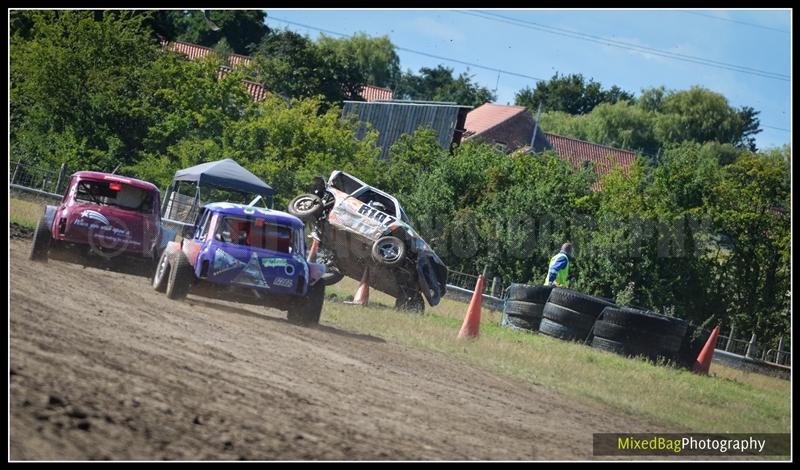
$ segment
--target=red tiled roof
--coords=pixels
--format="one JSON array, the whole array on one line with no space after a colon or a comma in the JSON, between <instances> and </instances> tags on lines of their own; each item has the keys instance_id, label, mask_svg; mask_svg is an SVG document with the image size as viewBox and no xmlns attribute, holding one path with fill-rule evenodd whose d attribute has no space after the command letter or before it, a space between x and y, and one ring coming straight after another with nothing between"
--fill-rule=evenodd
<instances>
[{"instance_id":1,"label":"red tiled roof","mask_svg":"<svg viewBox=\"0 0 800 470\"><path fill-rule=\"evenodd\" d=\"M242 80L242 84L243 84L253 100L254 101L260 101L266 98L269 94L268 90L259 83L247 80ZM230 71L230 69L225 67L221 67L218 72L217 78L221 79L227 75Z\"/></svg>"},{"instance_id":2,"label":"red tiled roof","mask_svg":"<svg viewBox=\"0 0 800 470\"><path fill-rule=\"evenodd\" d=\"M205 57L213 53L213 49L195 44L184 42L170 42L162 41L162 45L175 52L182 53L192 60ZM228 57L228 61L231 66L234 67L241 65L250 65L252 61L250 57L238 54L230 54Z\"/></svg>"},{"instance_id":3,"label":"red tiled roof","mask_svg":"<svg viewBox=\"0 0 800 470\"><path fill-rule=\"evenodd\" d=\"M389 100L393 100L393 91L387 88L383 88L371 85L365 85L361 90L359 94L366 101Z\"/></svg>"},{"instance_id":4,"label":"red tiled roof","mask_svg":"<svg viewBox=\"0 0 800 470\"><path fill-rule=\"evenodd\" d=\"M259 84L258 83L246 80L242 80L245 87L250 94L253 100L257 102L262 100L266 98L269 93L266 88Z\"/></svg>"},{"instance_id":5,"label":"red tiled roof","mask_svg":"<svg viewBox=\"0 0 800 470\"><path fill-rule=\"evenodd\" d=\"M544 133L547 139L559 155L573 166L577 171L583 167L585 161L591 162L594 171L599 177L609 173L614 167L621 167L623 172L627 175L636 158L635 152L597 144L549 133ZM593 184L593 189L597 191L602 189L599 181Z\"/></svg>"},{"instance_id":6,"label":"red tiled roof","mask_svg":"<svg viewBox=\"0 0 800 470\"><path fill-rule=\"evenodd\" d=\"M526 111L526 107L502 105L491 103L487 103L470 111L467 115L465 125L466 131L463 137L468 138L480 134L489 130L509 119L521 113Z\"/></svg>"}]
</instances>

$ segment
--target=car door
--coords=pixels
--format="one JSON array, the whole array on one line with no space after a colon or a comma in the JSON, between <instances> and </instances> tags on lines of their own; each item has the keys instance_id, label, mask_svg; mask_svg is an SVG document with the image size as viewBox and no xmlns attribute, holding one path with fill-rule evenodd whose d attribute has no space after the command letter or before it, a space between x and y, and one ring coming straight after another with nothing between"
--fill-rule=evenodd
<instances>
[{"instance_id":1,"label":"car door","mask_svg":"<svg viewBox=\"0 0 800 470\"><path fill-rule=\"evenodd\" d=\"M338 216L346 230L354 232L372 240L379 239L386 229L397 221L397 204L389 197L369 187L365 187L350 195L334 209L339 211ZM374 202L379 202L384 206L385 211L375 207Z\"/></svg>"}]
</instances>

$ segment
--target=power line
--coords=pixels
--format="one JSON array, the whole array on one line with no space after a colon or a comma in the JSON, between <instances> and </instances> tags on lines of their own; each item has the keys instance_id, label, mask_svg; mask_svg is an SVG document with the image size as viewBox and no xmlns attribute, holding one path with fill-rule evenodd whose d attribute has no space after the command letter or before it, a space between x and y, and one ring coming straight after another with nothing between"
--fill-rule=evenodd
<instances>
[{"instance_id":1,"label":"power line","mask_svg":"<svg viewBox=\"0 0 800 470\"><path fill-rule=\"evenodd\" d=\"M638 52L644 52L663 57L721 69L729 70L782 81L789 81L790 77L788 75L751 68L678 53L674 53L657 49L614 40L570 30L548 26L529 21L516 19L502 15L485 12L456 11L455 12L488 20L500 22L557 35L573 38Z\"/></svg>"},{"instance_id":2,"label":"power line","mask_svg":"<svg viewBox=\"0 0 800 470\"><path fill-rule=\"evenodd\" d=\"M449 58L411 49L395 46L395 49L430 57L449 61L467 65L504 74L533 79L539 81L545 81L547 80L528 75L501 69L488 67L457 59ZM321 32L340 37L352 37L350 35L325 29L271 16L269 19ZM765 125L761 125L761 127L788 132L791 131L788 129Z\"/></svg>"},{"instance_id":3,"label":"power line","mask_svg":"<svg viewBox=\"0 0 800 470\"><path fill-rule=\"evenodd\" d=\"M766 128L782 131L788 132L792 132L788 129L782 128L766 125L761 125L761 127Z\"/></svg>"},{"instance_id":4,"label":"power line","mask_svg":"<svg viewBox=\"0 0 800 470\"><path fill-rule=\"evenodd\" d=\"M683 13L706 17L724 21L746 25L753 27L776 31L781 33L790 34L790 32L782 29L765 26L747 22L743 21L730 19L708 14L692 11L683 11Z\"/></svg>"},{"instance_id":5,"label":"power line","mask_svg":"<svg viewBox=\"0 0 800 470\"><path fill-rule=\"evenodd\" d=\"M503 74L540 81L545 81L545 79L507 70L485 66L470 62L420 51L398 46L394 49L402 51L456 63ZM270 16L267 20L273 20L325 33L341 37L349 37L353 36L320 28Z\"/></svg>"}]
</instances>

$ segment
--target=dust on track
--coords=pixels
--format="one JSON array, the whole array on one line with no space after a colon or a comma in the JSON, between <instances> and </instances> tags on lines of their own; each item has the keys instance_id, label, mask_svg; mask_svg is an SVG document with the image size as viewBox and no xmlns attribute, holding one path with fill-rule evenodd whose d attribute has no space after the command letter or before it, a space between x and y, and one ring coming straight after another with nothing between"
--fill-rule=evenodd
<instances>
[{"instance_id":1,"label":"dust on track","mask_svg":"<svg viewBox=\"0 0 800 470\"><path fill-rule=\"evenodd\" d=\"M591 459L592 432L642 432L667 431L644 421L603 407L577 403L543 387L499 376L434 352L410 348L324 324L312 329L289 325L281 311L192 297L177 303L152 290L145 278L63 262L33 263L26 260L31 241L13 238L11 243L10 382L10 450L12 459L185 459L336 460Z\"/></svg>"}]
</instances>

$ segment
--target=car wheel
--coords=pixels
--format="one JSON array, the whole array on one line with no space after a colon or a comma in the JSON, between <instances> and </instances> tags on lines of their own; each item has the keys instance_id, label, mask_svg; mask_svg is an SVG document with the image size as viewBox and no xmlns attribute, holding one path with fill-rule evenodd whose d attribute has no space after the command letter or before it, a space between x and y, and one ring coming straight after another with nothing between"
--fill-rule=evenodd
<instances>
[{"instance_id":1,"label":"car wheel","mask_svg":"<svg viewBox=\"0 0 800 470\"><path fill-rule=\"evenodd\" d=\"M311 221L317 218L321 215L323 208L322 200L317 196L313 194L303 194L296 197L289 203L288 208L289 213L299 218L304 221Z\"/></svg>"},{"instance_id":2,"label":"car wheel","mask_svg":"<svg viewBox=\"0 0 800 470\"><path fill-rule=\"evenodd\" d=\"M43 215L38 222L35 231L29 259L33 261L41 261L46 262L48 258L48 251L50 246L51 236L45 217Z\"/></svg>"},{"instance_id":3,"label":"car wheel","mask_svg":"<svg viewBox=\"0 0 800 470\"><path fill-rule=\"evenodd\" d=\"M381 264L389 266L395 266L400 264L405 259L406 249L404 242L398 238L393 236L388 236L378 239L373 245L372 252L372 256L375 261Z\"/></svg>"},{"instance_id":4,"label":"car wheel","mask_svg":"<svg viewBox=\"0 0 800 470\"><path fill-rule=\"evenodd\" d=\"M318 324L324 303L325 287L321 282L317 283L309 287L309 291L306 297L297 299L289 308L287 314L287 321L292 324L302 326L312 326Z\"/></svg>"},{"instance_id":5,"label":"car wheel","mask_svg":"<svg viewBox=\"0 0 800 470\"><path fill-rule=\"evenodd\" d=\"M395 309L401 311L405 311L414 313L423 314L425 307L425 303L421 292L417 291L411 293L402 292L400 296L396 298L395 305Z\"/></svg>"},{"instance_id":6,"label":"car wheel","mask_svg":"<svg viewBox=\"0 0 800 470\"><path fill-rule=\"evenodd\" d=\"M169 263L171 267L168 278L166 289L166 294L169 299L179 300L185 298L190 290L194 275L192 267L184 253L179 250L175 250L169 257Z\"/></svg>"},{"instance_id":7,"label":"car wheel","mask_svg":"<svg viewBox=\"0 0 800 470\"><path fill-rule=\"evenodd\" d=\"M170 269L169 259L170 255L165 249L159 259L153 278L152 283L153 288L158 292L162 293L166 292Z\"/></svg>"}]
</instances>

